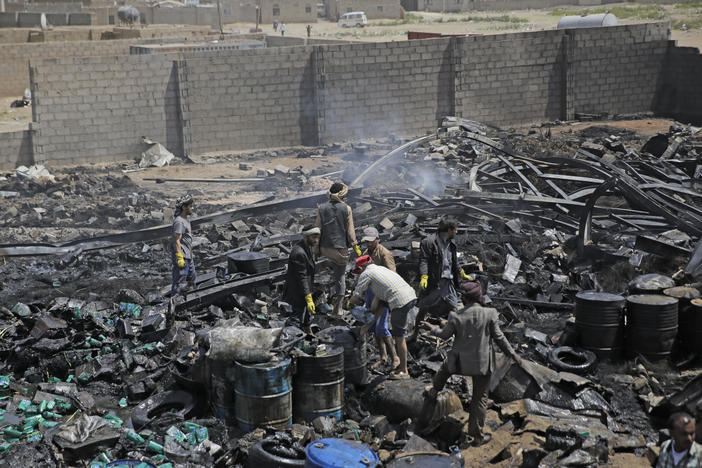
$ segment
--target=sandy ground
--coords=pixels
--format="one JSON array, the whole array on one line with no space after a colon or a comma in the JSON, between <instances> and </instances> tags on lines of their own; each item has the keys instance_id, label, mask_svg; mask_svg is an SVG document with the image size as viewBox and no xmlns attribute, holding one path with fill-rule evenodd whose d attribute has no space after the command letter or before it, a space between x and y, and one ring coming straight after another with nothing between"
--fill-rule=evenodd
<instances>
[{"instance_id":1,"label":"sandy ground","mask_svg":"<svg viewBox=\"0 0 702 468\"><path fill-rule=\"evenodd\" d=\"M28 124L32 119L32 112L31 107L15 108L10 107L11 103L21 97L20 95L15 97L0 97L0 132L15 131L27 128Z\"/></svg>"},{"instance_id":2,"label":"sandy ground","mask_svg":"<svg viewBox=\"0 0 702 468\"><path fill-rule=\"evenodd\" d=\"M562 15L560 11L578 13L588 10L592 11L602 7L583 8L579 7L560 7L557 14L552 14L555 9L448 13L412 12L403 20L370 20L366 28L340 28L336 23L321 19L312 25L311 38L341 39L376 42L406 40L406 31L419 31L446 34L497 34L554 29ZM689 8L678 5L670 5L656 6L661 9L657 19L638 17L632 12L631 17L619 19L619 24L631 24L655 21L669 21L673 24L672 39L678 41L678 45L702 48L702 27L691 27L685 31L680 30L680 22L695 25L702 23L702 6L698 2ZM286 36L306 37L306 24L288 23L286 27ZM226 31L244 32L256 26L252 23L236 23L224 26ZM619 8L630 9L637 8L636 4L623 3L607 5L611 9ZM261 26L266 34L280 34L274 32L271 24ZM642 11L642 16L652 16L646 11Z\"/></svg>"}]
</instances>

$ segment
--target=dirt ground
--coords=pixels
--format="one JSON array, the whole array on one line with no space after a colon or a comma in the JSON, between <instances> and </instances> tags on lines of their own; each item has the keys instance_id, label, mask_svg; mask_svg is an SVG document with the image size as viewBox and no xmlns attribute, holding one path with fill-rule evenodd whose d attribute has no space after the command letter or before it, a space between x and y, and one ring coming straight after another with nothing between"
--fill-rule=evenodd
<instances>
[{"instance_id":1,"label":"dirt ground","mask_svg":"<svg viewBox=\"0 0 702 468\"><path fill-rule=\"evenodd\" d=\"M334 22L319 18L317 23L312 24L311 37L333 39L341 39L376 42L406 40L406 31L418 31L448 34L497 34L555 29L560 18L565 14L581 14L587 12L601 12L604 7L560 7L555 9L449 13L408 12L403 20L370 20L366 28L341 28ZM607 5L607 11L613 12L619 19L619 24L630 24L655 21L670 21L673 27L672 38L681 46L702 48L702 3L696 2L689 4L655 5L634 5L627 3ZM286 25L286 36L306 37L306 24L291 23ZM225 26L226 31L244 32L256 26L252 23L233 23ZM263 25L263 31L268 34L274 34L272 24ZM684 23L688 30L681 30Z\"/></svg>"},{"instance_id":2,"label":"dirt ground","mask_svg":"<svg viewBox=\"0 0 702 468\"><path fill-rule=\"evenodd\" d=\"M0 97L0 132L16 131L27 127L27 123L32 121L32 113L31 106L19 108L10 108L11 103L22 96L17 96L15 97Z\"/></svg>"}]
</instances>

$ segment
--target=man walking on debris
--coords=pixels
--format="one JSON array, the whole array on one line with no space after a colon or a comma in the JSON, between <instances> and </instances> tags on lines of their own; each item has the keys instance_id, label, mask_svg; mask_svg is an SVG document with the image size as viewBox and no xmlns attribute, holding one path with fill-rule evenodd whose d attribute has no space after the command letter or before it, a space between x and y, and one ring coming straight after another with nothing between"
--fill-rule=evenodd
<instances>
[{"instance_id":1,"label":"man walking on debris","mask_svg":"<svg viewBox=\"0 0 702 468\"><path fill-rule=\"evenodd\" d=\"M523 364L522 359L515 352L500 329L498 323L498 313L496 309L484 307L484 300L480 283L465 280L460 286L464 308L451 312L444 328L434 327L426 323L422 324L430 329L433 335L445 340L454 336L453 347L437 372L433 380L433 385L427 392L427 397L433 400L452 374L472 376L472 394L469 412L469 426L468 435L473 438L473 445L481 445L490 440L491 436L482 434L487 407L489 381L495 366L495 359L493 341L500 347L503 352L514 359L519 365Z\"/></svg>"},{"instance_id":2,"label":"man walking on debris","mask_svg":"<svg viewBox=\"0 0 702 468\"><path fill-rule=\"evenodd\" d=\"M683 468L702 467L702 446L694 441L695 435L695 420L688 414L684 412L678 412L670 415L668 423L671 439L666 441L662 444L656 468Z\"/></svg>"},{"instance_id":3,"label":"man walking on debris","mask_svg":"<svg viewBox=\"0 0 702 468\"><path fill-rule=\"evenodd\" d=\"M442 218L439 222L437 233L429 235L421 241L419 270L420 274L420 295L418 303L419 311L411 339L416 339L419 330L419 326L428 312L436 316L445 317L458 306L458 300L457 291L460 280L473 280L458 265L456 246L453 240L458 230L458 221L453 218Z\"/></svg>"},{"instance_id":4,"label":"man walking on debris","mask_svg":"<svg viewBox=\"0 0 702 468\"><path fill-rule=\"evenodd\" d=\"M390 374L389 379L409 379L407 364L407 347L405 339L409 312L416 303L416 295L414 289L398 274L385 267L374 264L370 256L365 255L356 259L353 274L360 275L356 287L348 305L350 307L363 302L366 291L370 289L375 296L370 310L374 313L374 320L363 326L360 331L361 336L365 335L373 324L379 319L386 307L390 310L391 333L394 340L399 363L397 369Z\"/></svg>"},{"instance_id":5,"label":"man walking on debris","mask_svg":"<svg viewBox=\"0 0 702 468\"><path fill-rule=\"evenodd\" d=\"M375 369L384 364L389 356L391 360L388 364L390 364L393 371L399 364L399 357L397 356L390 331L388 327L389 309L384 307L382 314L373 327L380 358L378 362L374 363L371 368ZM379 234L377 229L373 227L367 227L363 232L363 236L361 242L365 244L367 250L362 254L371 256L373 264L385 267L394 272L396 272L395 262L391 252L379 243ZM372 303L375 296L370 288L366 290L365 307L371 309Z\"/></svg>"},{"instance_id":6,"label":"man walking on debris","mask_svg":"<svg viewBox=\"0 0 702 468\"><path fill-rule=\"evenodd\" d=\"M332 297L333 313L338 316L341 311L341 304L346 291L345 276L346 267L349 257L348 247L353 247L357 255L362 255L357 243L351 207L344 202L345 197L348 192L348 187L342 183L336 182L330 188L328 194L329 201L319 205L315 225L321 229L320 246L320 253L331 261L333 272L333 284Z\"/></svg>"},{"instance_id":7,"label":"man walking on debris","mask_svg":"<svg viewBox=\"0 0 702 468\"><path fill-rule=\"evenodd\" d=\"M192 232L189 217L194 212L194 202L190 194L177 198L175 210L175 217L173 223L173 241L171 245L172 275L171 298L181 292L180 282L185 278L187 281L187 289L192 289L195 287L196 275L192 252Z\"/></svg>"},{"instance_id":8,"label":"man walking on debris","mask_svg":"<svg viewBox=\"0 0 702 468\"><path fill-rule=\"evenodd\" d=\"M292 306L295 321L299 321L302 329L307 333L311 333L311 317L315 312L315 306L312 294L312 288L314 283L315 265L315 259L313 253L320 239L320 229L312 225L308 225L303 228L303 239L293 247L289 256L283 300Z\"/></svg>"}]
</instances>

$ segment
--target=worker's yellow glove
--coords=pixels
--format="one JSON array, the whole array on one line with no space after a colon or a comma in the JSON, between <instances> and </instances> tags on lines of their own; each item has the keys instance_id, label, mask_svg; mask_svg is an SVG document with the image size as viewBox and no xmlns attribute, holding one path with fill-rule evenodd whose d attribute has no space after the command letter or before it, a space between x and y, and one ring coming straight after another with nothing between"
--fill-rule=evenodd
<instances>
[{"instance_id":1,"label":"worker's yellow glove","mask_svg":"<svg viewBox=\"0 0 702 468\"><path fill-rule=\"evenodd\" d=\"M428 286L428 275L423 275L420 277L420 281L419 283L420 289L426 289Z\"/></svg>"},{"instance_id":2,"label":"worker's yellow glove","mask_svg":"<svg viewBox=\"0 0 702 468\"><path fill-rule=\"evenodd\" d=\"M347 310L351 310L353 305L351 299L350 299L346 301L345 308Z\"/></svg>"},{"instance_id":3,"label":"worker's yellow glove","mask_svg":"<svg viewBox=\"0 0 702 468\"><path fill-rule=\"evenodd\" d=\"M460 271L460 275L461 279L467 280L469 281L473 281L473 277L472 276L467 274L461 269Z\"/></svg>"},{"instance_id":4,"label":"worker's yellow glove","mask_svg":"<svg viewBox=\"0 0 702 468\"><path fill-rule=\"evenodd\" d=\"M362 252L357 244L353 246L355 252L358 257L362 256Z\"/></svg>"},{"instance_id":5,"label":"worker's yellow glove","mask_svg":"<svg viewBox=\"0 0 702 468\"><path fill-rule=\"evenodd\" d=\"M308 294L305 296L306 304L307 302L307 307L311 314L315 314L316 310L313 298L312 299L312 294Z\"/></svg>"},{"instance_id":6,"label":"worker's yellow glove","mask_svg":"<svg viewBox=\"0 0 702 468\"><path fill-rule=\"evenodd\" d=\"M176 253L177 265L179 269L184 269L186 264L184 258L183 253Z\"/></svg>"}]
</instances>

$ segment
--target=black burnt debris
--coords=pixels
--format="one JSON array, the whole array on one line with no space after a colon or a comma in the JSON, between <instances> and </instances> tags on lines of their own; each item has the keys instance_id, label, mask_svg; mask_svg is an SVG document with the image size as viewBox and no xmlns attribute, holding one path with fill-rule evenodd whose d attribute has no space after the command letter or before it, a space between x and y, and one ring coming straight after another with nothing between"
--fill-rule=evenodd
<instances>
[{"instance_id":1,"label":"black burnt debris","mask_svg":"<svg viewBox=\"0 0 702 468\"><path fill-rule=\"evenodd\" d=\"M702 300L702 133L696 128L673 123L666 132L647 137L616 122L557 122L522 131L508 131L449 116L434 134L407 142L391 137L383 141L212 157L199 165L235 164L245 175L225 183L211 177L174 177L156 172L150 184L133 179L136 165L51 171L42 167L20 169L0 180L0 257L0 457L6 465L105 467L303 466L310 452L329 448L321 439L363 442L377 459L367 459L368 466L408 466L423 462L443 466L644 466L656 460L659 442L669 437L664 423L671 412L685 410L694 415L702 398L700 348ZM460 222L456 242L463 271L481 283L490 306L498 308L504 333L524 362L521 366L498 353L485 425L492 439L475 448L467 434L471 379L453 375L432 406L426 403L425 391L452 344L424 332L409 343L409 380L389 380L389 367L379 364L375 340L360 337L354 328L368 320L368 310L357 307L335 317L331 304L332 267L323 257L317 260L314 295L317 308L310 335L288 322L289 306L280 301L288 256L304 225L311 223L331 181L346 181L356 229L377 227L382 245L391 250L402 278L418 288L418 242L434 231L441 216L455 216ZM171 298L169 245L174 199L185 190L197 200L193 229L197 285ZM252 202L231 201L209 190L229 184ZM314 160L314 164L291 167L293 159ZM353 290L355 277L347 274L347 294Z\"/></svg>"}]
</instances>

